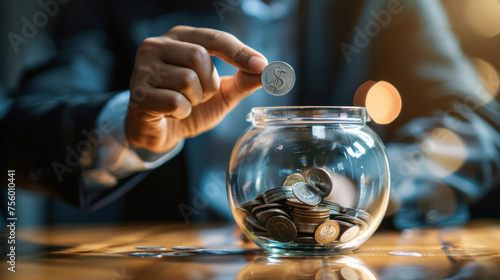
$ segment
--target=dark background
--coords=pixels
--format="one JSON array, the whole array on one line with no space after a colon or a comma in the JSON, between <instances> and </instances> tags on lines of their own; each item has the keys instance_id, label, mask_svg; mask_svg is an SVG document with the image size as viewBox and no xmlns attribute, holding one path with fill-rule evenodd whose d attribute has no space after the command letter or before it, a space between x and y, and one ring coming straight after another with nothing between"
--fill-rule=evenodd
<instances>
[{"instance_id":1,"label":"dark background","mask_svg":"<svg viewBox=\"0 0 500 280\"><path fill-rule=\"evenodd\" d=\"M179 213L171 213L171 207L164 207L155 203L142 203L145 207L140 209L132 208L134 201L155 199L148 196L148 189L158 186L159 182L148 180L144 188L135 189L122 198L105 207L94 212L85 212L70 207L58 201L41 194L17 189L17 215L22 218L18 223L22 226L30 226L61 223L101 222L120 221L126 218L129 221L165 220L180 217ZM448 13L451 24L465 52L475 64L485 84L492 95L496 95L499 91L500 47L500 0L442 0ZM30 39L29 43L20 45L18 54L14 51L7 37L8 32L20 33L22 24L21 17L31 18L34 12L40 9L36 1L22 0L0 0L0 88L8 92L14 90L17 86L23 71L44 61L51 56L53 47L48 35L51 30L51 23L57 20L57 15L48 22L47 26L43 27L37 35ZM498 203L500 196L499 188L472 208L473 217L498 217ZM152 172L161 172L165 169L183 165L182 153L171 162ZM173 185L188 185L183 180L184 175L169 179ZM8 137L8 132L2 131L2 137ZM180 200L188 203L186 196ZM147 213L156 213L153 217ZM63 4L60 9L65 9Z\"/></svg>"}]
</instances>

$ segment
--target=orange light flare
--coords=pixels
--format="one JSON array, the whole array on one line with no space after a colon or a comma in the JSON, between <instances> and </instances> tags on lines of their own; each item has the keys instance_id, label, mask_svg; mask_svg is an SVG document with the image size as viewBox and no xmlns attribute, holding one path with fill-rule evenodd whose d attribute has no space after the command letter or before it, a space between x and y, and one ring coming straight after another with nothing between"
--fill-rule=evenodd
<instances>
[{"instance_id":1,"label":"orange light flare","mask_svg":"<svg viewBox=\"0 0 500 280\"><path fill-rule=\"evenodd\" d=\"M493 65L482 59L478 58L470 58L475 67L479 75L480 82L482 83L482 87L480 86L476 89L475 94L481 105L485 104L496 98L500 90L500 75Z\"/></svg>"},{"instance_id":2,"label":"orange light flare","mask_svg":"<svg viewBox=\"0 0 500 280\"><path fill-rule=\"evenodd\" d=\"M395 87L391 84L385 81L373 82L375 81L367 81L359 87L354 96L354 105L356 106L365 107L373 121L379 124L388 124L395 120L401 112L402 104L401 96Z\"/></svg>"},{"instance_id":3,"label":"orange light flare","mask_svg":"<svg viewBox=\"0 0 500 280\"><path fill-rule=\"evenodd\" d=\"M484 38L490 38L500 34L500 0L466 0L463 6L465 18L466 23L475 34Z\"/></svg>"}]
</instances>

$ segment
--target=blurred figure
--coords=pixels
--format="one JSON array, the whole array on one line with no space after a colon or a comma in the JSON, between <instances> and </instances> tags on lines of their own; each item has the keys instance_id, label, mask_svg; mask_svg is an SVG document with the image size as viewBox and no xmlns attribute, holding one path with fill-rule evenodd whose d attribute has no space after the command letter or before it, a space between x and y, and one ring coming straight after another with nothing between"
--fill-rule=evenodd
<instances>
[{"instance_id":1,"label":"blurred figure","mask_svg":"<svg viewBox=\"0 0 500 280\"><path fill-rule=\"evenodd\" d=\"M0 122L1 130L10 132L0 145L3 170L16 169L26 180L24 186L49 193L81 208L96 209L114 200L142 181L151 170L168 165L159 175L164 185L151 187L134 202L139 209L142 203L167 205L161 210L174 212L173 217L191 220L231 219L225 191L224 173L232 146L247 125L244 116L255 106L318 105L351 105L356 88L367 80L386 80L395 85L403 96L403 108L400 117L389 126L375 128L387 145L392 171L394 225L399 229L428 225L450 225L468 221L468 204L482 197L498 183L500 137L498 133L500 120L498 101L481 99L480 81L450 30L442 7L435 1L293 1L227 0L205 1L130 1L126 3L109 0L105 1L75 1L63 7L54 0L48 9L63 11L54 36L57 46L57 55L45 65L26 73L12 104ZM259 90L259 75L267 61L284 60L295 68L298 79L293 91L282 97L271 96ZM182 200L187 191L183 182L189 183L189 201ZM175 157L183 148L186 163Z\"/></svg>"}]
</instances>

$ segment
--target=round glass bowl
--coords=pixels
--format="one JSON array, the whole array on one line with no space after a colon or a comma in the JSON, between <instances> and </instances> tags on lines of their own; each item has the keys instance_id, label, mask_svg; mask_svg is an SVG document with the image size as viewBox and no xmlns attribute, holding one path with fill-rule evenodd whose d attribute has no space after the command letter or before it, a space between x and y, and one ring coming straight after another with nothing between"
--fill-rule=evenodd
<instances>
[{"instance_id":1,"label":"round glass bowl","mask_svg":"<svg viewBox=\"0 0 500 280\"><path fill-rule=\"evenodd\" d=\"M247 118L252 124L236 143L231 156L227 176L227 188L230 207L237 224L248 237L261 248L279 253L320 254L336 253L354 250L370 237L379 225L387 209L390 184L389 166L385 149L382 142L373 130L365 124L368 120L366 109L358 107L263 107L252 109Z\"/></svg>"}]
</instances>

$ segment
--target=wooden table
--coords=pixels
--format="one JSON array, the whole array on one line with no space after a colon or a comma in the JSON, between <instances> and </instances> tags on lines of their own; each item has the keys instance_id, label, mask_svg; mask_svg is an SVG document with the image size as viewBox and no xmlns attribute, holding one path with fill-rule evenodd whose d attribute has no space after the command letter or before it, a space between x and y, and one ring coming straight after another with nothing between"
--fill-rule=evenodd
<instances>
[{"instance_id":1,"label":"wooden table","mask_svg":"<svg viewBox=\"0 0 500 280\"><path fill-rule=\"evenodd\" d=\"M209 225L198 226L181 224L160 225L156 224L116 226L70 226L16 231L16 273L8 271L6 261L2 262L0 279L97 279L114 280L167 279L358 279L500 279L500 221L475 221L462 228L422 229L400 232L378 232L355 252L339 256L279 258L266 256L255 245L244 243L234 236L233 226ZM181 257L146 258L130 257L128 253L137 251L136 245L157 245L169 248L180 245L220 248L242 248L255 249L243 254L225 255L200 255Z\"/></svg>"}]
</instances>

